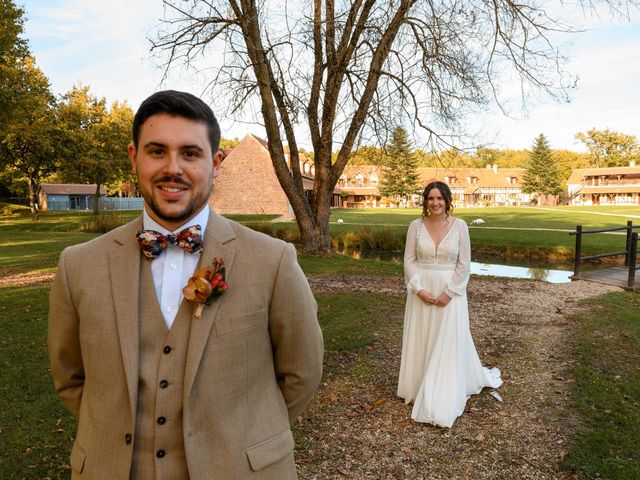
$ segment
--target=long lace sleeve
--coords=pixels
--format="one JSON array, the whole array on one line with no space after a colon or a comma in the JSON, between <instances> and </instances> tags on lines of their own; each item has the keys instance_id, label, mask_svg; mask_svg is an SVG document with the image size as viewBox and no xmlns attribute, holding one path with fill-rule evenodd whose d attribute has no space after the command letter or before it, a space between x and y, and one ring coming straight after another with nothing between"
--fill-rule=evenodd
<instances>
[{"instance_id":1,"label":"long lace sleeve","mask_svg":"<svg viewBox=\"0 0 640 480\"><path fill-rule=\"evenodd\" d=\"M421 219L412 222L408 228L404 256L404 265L405 281L408 291L411 292L416 293L422 289L422 287L418 273L417 258L416 247L417 249L417 234Z\"/></svg>"},{"instance_id":2,"label":"long lace sleeve","mask_svg":"<svg viewBox=\"0 0 640 480\"><path fill-rule=\"evenodd\" d=\"M461 229L459 239L459 251L454 274L452 276L448 282L445 291L445 293L451 297L455 295L463 295L465 294L470 275L471 249L468 228L465 222L461 220L457 220L460 224Z\"/></svg>"}]
</instances>

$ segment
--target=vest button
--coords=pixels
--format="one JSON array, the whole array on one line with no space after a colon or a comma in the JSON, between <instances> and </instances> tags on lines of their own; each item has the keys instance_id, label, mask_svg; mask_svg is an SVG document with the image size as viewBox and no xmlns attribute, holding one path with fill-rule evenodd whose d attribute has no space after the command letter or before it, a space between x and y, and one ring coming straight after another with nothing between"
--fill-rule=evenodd
<instances>
[{"instance_id":1,"label":"vest button","mask_svg":"<svg viewBox=\"0 0 640 480\"><path fill-rule=\"evenodd\" d=\"M171 346L168 346L168 345L163 348L163 352L166 354L169 354L172 350Z\"/></svg>"},{"instance_id":2,"label":"vest button","mask_svg":"<svg viewBox=\"0 0 640 480\"><path fill-rule=\"evenodd\" d=\"M159 458L163 458L166 454L165 450L161 449L156 452L156 457Z\"/></svg>"},{"instance_id":3,"label":"vest button","mask_svg":"<svg viewBox=\"0 0 640 480\"><path fill-rule=\"evenodd\" d=\"M130 433L126 433L125 436L125 442L127 445L131 444L132 438L132 437Z\"/></svg>"},{"instance_id":4,"label":"vest button","mask_svg":"<svg viewBox=\"0 0 640 480\"><path fill-rule=\"evenodd\" d=\"M164 425L166 422L166 418L162 416L161 416L157 418L157 423L161 425Z\"/></svg>"},{"instance_id":5,"label":"vest button","mask_svg":"<svg viewBox=\"0 0 640 480\"><path fill-rule=\"evenodd\" d=\"M167 380L161 380L159 384L160 388L164 389L168 387L169 383Z\"/></svg>"}]
</instances>

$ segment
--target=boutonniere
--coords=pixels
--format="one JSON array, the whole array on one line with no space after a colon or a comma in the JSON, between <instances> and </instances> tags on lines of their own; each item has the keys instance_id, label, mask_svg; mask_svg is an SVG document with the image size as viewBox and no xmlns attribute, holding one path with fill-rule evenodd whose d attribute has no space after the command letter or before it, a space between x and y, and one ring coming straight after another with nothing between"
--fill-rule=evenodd
<instances>
[{"instance_id":1,"label":"boutonniere","mask_svg":"<svg viewBox=\"0 0 640 480\"><path fill-rule=\"evenodd\" d=\"M199 319L205 306L209 305L227 290L228 285L225 281L225 275L224 260L219 258L214 258L211 267L198 269L188 281L187 285L183 289L183 295L186 300L192 303L196 304L194 312L195 318Z\"/></svg>"}]
</instances>

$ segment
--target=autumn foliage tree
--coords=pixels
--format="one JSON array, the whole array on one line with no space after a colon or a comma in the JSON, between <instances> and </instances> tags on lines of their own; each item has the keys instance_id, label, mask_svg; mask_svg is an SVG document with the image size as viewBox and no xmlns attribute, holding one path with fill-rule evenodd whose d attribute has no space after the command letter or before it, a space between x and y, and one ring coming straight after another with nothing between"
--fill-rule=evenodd
<instances>
[{"instance_id":1,"label":"autumn foliage tree","mask_svg":"<svg viewBox=\"0 0 640 480\"><path fill-rule=\"evenodd\" d=\"M635 136L609 130L610 129L600 130L593 128L585 132L580 132L576 134L576 139L580 140L586 147L591 158L593 166L598 168L603 167L624 166L628 165L630 161L637 161L640 157L640 144Z\"/></svg>"},{"instance_id":2,"label":"autumn foliage tree","mask_svg":"<svg viewBox=\"0 0 640 480\"><path fill-rule=\"evenodd\" d=\"M153 38L153 50L164 54L166 69L190 65L205 76L212 98L220 102L219 115L240 116L250 112L263 123L275 172L296 216L306 251L327 251L330 246L328 223L333 190L354 149L365 139L385 139L399 119L410 120L428 137L441 128L449 131L469 108L499 99L500 79L515 75L522 80L523 92L534 86L552 94L563 94L558 54L547 33L563 30L566 24L550 17L537 1L525 0L516 3L487 0L391 0L315 0L309 3L244 0L162 0L166 6L164 24ZM305 193L299 163L301 138L312 142L315 173L312 196ZM288 144L290 159L284 152Z\"/></svg>"},{"instance_id":3,"label":"autumn foliage tree","mask_svg":"<svg viewBox=\"0 0 640 480\"><path fill-rule=\"evenodd\" d=\"M67 182L96 184L94 199L94 214L98 213L101 187L126 177L130 169L127 147L131 140L131 126L133 119L133 110L125 103L114 102L108 109L105 98L97 98L90 90L90 86L75 86L61 98L59 109L59 115L67 137L66 159L61 169L61 176Z\"/></svg>"},{"instance_id":4,"label":"autumn foliage tree","mask_svg":"<svg viewBox=\"0 0 640 480\"><path fill-rule=\"evenodd\" d=\"M57 164L61 158L59 143L62 134L56 114L55 99L49 89L48 79L36 65L33 57L27 55L18 62L13 86L11 118L5 124L0 136L0 167L7 169L12 176L22 178L26 181L31 212L35 221L39 218L37 197L42 180L54 172Z\"/></svg>"}]
</instances>

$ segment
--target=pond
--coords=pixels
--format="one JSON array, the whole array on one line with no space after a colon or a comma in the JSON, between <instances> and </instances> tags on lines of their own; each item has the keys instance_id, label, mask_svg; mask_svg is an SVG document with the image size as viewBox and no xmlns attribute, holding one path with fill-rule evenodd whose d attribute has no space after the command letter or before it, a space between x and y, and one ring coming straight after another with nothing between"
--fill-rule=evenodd
<instances>
[{"instance_id":1,"label":"pond","mask_svg":"<svg viewBox=\"0 0 640 480\"><path fill-rule=\"evenodd\" d=\"M571 281L569 277L573 273L572 271L549 267L536 264L522 266L508 265L478 261L471 261L471 273L477 275L539 280L551 283L567 283ZM403 262L402 252L377 251L369 251L365 252L341 252L344 254L356 258L370 259L388 261L399 263Z\"/></svg>"},{"instance_id":2,"label":"pond","mask_svg":"<svg viewBox=\"0 0 640 480\"><path fill-rule=\"evenodd\" d=\"M471 262L471 274L482 275L516 278L532 279L544 281L551 283L567 283L571 281L569 277L574 272L570 271L551 269L536 267L525 267L513 266L475 262Z\"/></svg>"}]
</instances>

